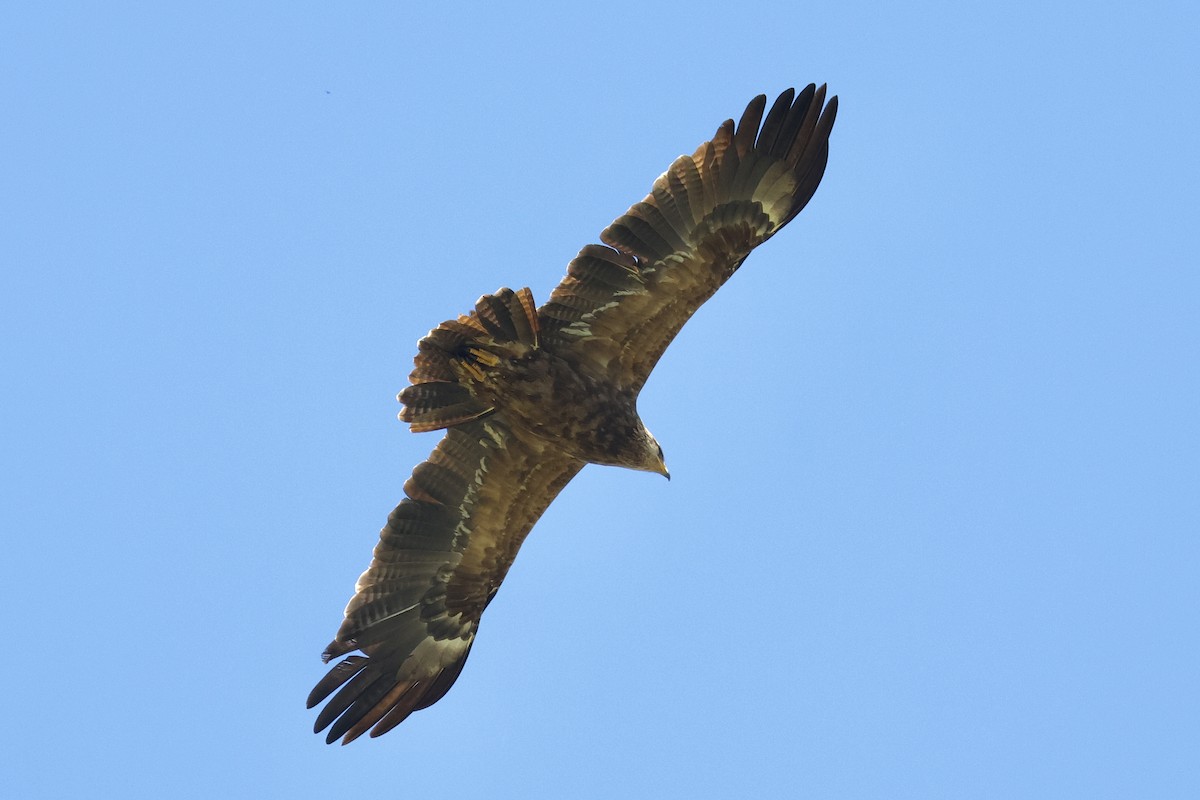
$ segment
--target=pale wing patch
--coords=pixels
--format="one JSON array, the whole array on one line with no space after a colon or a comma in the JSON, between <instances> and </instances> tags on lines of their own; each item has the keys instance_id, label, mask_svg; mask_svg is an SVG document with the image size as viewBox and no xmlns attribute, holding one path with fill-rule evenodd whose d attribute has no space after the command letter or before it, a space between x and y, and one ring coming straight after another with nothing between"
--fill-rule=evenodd
<instances>
[{"instance_id":1,"label":"pale wing patch","mask_svg":"<svg viewBox=\"0 0 1200 800\"><path fill-rule=\"evenodd\" d=\"M432 675L457 662L464 657L472 645L475 635L473 630L460 638L436 639L430 636L418 644L399 669L400 674L419 675ZM471 626L464 625L465 630L470 630Z\"/></svg>"}]
</instances>

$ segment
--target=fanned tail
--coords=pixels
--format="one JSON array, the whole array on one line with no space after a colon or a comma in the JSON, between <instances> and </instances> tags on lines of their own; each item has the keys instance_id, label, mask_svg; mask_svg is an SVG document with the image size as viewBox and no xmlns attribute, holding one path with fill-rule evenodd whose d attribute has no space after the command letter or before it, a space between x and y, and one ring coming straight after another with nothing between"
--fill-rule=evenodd
<instances>
[{"instance_id":1,"label":"fanned tail","mask_svg":"<svg viewBox=\"0 0 1200 800\"><path fill-rule=\"evenodd\" d=\"M478 298L474 312L443 323L420 340L414 369L410 375L411 385L401 392L397 398L405 405L398 418L410 424L414 433L446 428L488 415L496 409L486 389L487 371L501 360L538 346L538 327L536 309L530 289L524 288L518 291L502 288L495 293Z\"/></svg>"}]
</instances>

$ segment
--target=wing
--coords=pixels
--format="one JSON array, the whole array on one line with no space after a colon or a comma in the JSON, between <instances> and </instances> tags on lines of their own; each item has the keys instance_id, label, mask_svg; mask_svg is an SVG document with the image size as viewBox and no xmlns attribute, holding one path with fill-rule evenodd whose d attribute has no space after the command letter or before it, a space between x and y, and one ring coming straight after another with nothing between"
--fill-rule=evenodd
<instances>
[{"instance_id":1,"label":"wing","mask_svg":"<svg viewBox=\"0 0 1200 800\"><path fill-rule=\"evenodd\" d=\"M503 580L523 540L548 505L584 464L547 448L535 438L521 435L505 424L502 413L462 424L450 429L426 462L417 466L404 488L407 496L390 515L367 571L360 577L337 636L322 655L326 661L358 649L365 655L351 655L333 668L307 698L310 709L338 690L321 712L314 726L317 733L332 724L327 742L343 737L346 744L373 727L372 737L389 731L413 712L439 701L457 679L471 648L482 612Z\"/></svg>"},{"instance_id":2,"label":"wing","mask_svg":"<svg viewBox=\"0 0 1200 800\"><path fill-rule=\"evenodd\" d=\"M543 344L593 374L638 391L667 346L689 318L735 272L752 249L775 233L803 209L821 181L828 155L828 140L836 115L837 97L825 104L825 87L808 86L797 97L790 88L777 99L763 122L766 97L761 95L750 102L735 130L732 119L722 124L712 140L701 145L692 156L681 156L655 182L651 193L601 233L602 245L587 245L569 265L567 275L538 312Z\"/></svg>"}]
</instances>

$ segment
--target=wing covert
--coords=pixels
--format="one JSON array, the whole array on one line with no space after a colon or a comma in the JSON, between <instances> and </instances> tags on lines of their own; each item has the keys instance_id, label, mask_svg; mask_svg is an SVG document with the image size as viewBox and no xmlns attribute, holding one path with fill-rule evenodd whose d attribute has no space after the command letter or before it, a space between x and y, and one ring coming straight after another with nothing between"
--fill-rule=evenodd
<instances>
[{"instance_id":1,"label":"wing covert","mask_svg":"<svg viewBox=\"0 0 1200 800\"><path fill-rule=\"evenodd\" d=\"M781 94L763 120L767 100L762 94L750 102L736 127L729 119L692 156L681 156L655 181L651 193L601 233L602 245L587 245L568 267L568 274L537 313L544 344L583 369L638 391L664 350L690 316L735 272L752 249L770 237L800 212L818 187L828 158L828 141L837 111L837 97L825 103L826 86L809 85L797 95L790 89Z\"/></svg>"},{"instance_id":2,"label":"wing covert","mask_svg":"<svg viewBox=\"0 0 1200 800\"><path fill-rule=\"evenodd\" d=\"M323 654L324 661L358 650L332 668L308 697L310 709L333 695L317 718L315 732L331 727L326 741L347 743L370 729L373 737L389 731L413 712L439 701L457 679L472 646L481 615L507 573L524 538L556 495L584 465L509 427L500 413L451 428L427 461L417 466L405 486L406 498L390 513L369 567L359 579L337 635Z\"/></svg>"}]
</instances>

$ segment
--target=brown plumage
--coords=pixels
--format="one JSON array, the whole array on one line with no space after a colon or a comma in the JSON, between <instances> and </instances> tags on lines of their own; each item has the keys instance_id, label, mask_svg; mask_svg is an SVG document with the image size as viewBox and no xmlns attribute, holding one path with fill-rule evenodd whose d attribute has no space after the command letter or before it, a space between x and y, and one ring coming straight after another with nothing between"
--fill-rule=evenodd
<instances>
[{"instance_id":1,"label":"brown plumage","mask_svg":"<svg viewBox=\"0 0 1200 800\"><path fill-rule=\"evenodd\" d=\"M443 323L421 340L400 416L415 431L447 429L444 439L404 485L406 497L389 517L368 569L360 578L336 637L323 654L325 661L359 650L336 665L308 696L309 708L333 696L319 714L314 730L330 728L327 741L379 735L441 698L457 679L472 645L481 615L501 584L524 538L561 489L589 462L667 474L661 450L636 413L636 399L652 368L683 324L739 267L751 250L791 220L812 197L824 173L838 98L825 102L825 87L809 86L796 96L791 88L778 97L763 121L765 95L751 101L736 127L729 119L691 156L681 156L655 181L652 192L601 233L603 244L585 246L545 305L536 309L530 291L503 289L479 299L473 312Z\"/></svg>"}]
</instances>

